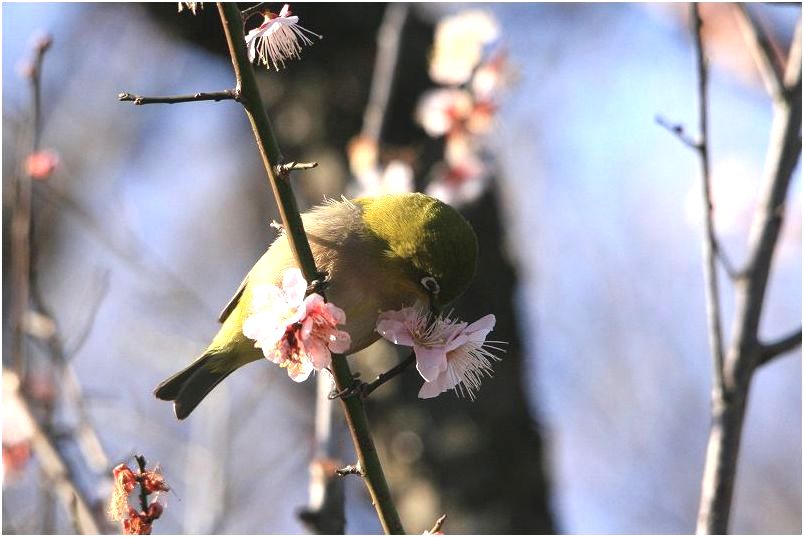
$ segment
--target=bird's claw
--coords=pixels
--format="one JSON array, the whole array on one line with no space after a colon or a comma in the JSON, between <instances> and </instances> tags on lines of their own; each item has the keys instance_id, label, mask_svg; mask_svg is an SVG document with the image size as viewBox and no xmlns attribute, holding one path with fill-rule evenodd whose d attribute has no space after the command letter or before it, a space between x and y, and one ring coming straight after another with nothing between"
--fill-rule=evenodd
<instances>
[{"instance_id":1,"label":"bird's claw","mask_svg":"<svg viewBox=\"0 0 804 537\"><path fill-rule=\"evenodd\" d=\"M337 399L347 399L353 397L358 396L362 399L368 394L367 390L369 386L368 384L360 380L359 373L353 374L353 379L350 385L341 390L337 390L333 389L328 396L328 399L332 400Z\"/></svg>"}]
</instances>

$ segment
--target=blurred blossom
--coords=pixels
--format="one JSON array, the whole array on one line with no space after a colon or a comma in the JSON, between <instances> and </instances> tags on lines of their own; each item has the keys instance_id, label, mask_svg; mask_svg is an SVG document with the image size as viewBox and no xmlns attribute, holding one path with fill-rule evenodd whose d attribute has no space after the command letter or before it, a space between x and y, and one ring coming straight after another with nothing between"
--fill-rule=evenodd
<instances>
[{"instance_id":1,"label":"blurred blossom","mask_svg":"<svg viewBox=\"0 0 804 537\"><path fill-rule=\"evenodd\" d=\"M470 10L446 17L438 23L435 33L433 56L430 65L430 77L436 82L448 85L459 85L468 82L473 72L491 46L498 40L500 33L499 25L494 18L485 12L477 10Z\"/></svg>"},{"instance_id":2,"label":"blurred blossom","mask_svg":"<svg viewBox=\"0 0 804 537\"><path fill-rule=\"evenodd\" d=\"M5 374L4 376L4 389L2 425L2 478L4 485L9 478L13 479L23 471L31 455L31 440L33 436L33 429L26 412L17 398L8 396L11 389L17 389L14 387L8 388Z\"/></svg>"},{"instance_id":3,"label":"blurred blossom","mask_svg":"<svg viewBox=\"0 0 804 537\"><path fill-rule=\"evenodd\" d=\"M375 168L378 160L379 150L377 142L368 136L356 136L350 140L347 146L347 151L350 169L353 175L359 176Z\"/></svg>"},{"instance_id":4,"label":"blurred blossom","mask_svg":"<svg viewBox=\"0 0 804 537\"><path fill-rule=\"evenodd\" d=\"M313 293L305 298L307 283L298 267L286 270L281 288L274 285L261 285L254 288L253 311L243 324L243 335L256 341L255 347L262 348L264 357L286 369L292 380L299 382L305 381L313 370L320 371L331 364L331 352L342 353L347 352L351 343L349 334L335 327L346 323L345 312L331 303L325 303L321 295Z\"/></svg>"},{"instance_id":5,"label":"blurred blossom","mask_svg":"<svg viewBox=\"0 0 804 537\"><path fill-rule=\"evenodd\" d=\"M430 136L435 137L443 136L452 130L461 127L472 112L474 106L471 96L467 91L460 89L445 88L426 91L422 96L417 107L416 118L418 122Z\"/></svg>"},{"instance_id":6,"label":"blurred blossom","mask_svg":"<svg viewBox=\"0 0 804 537\"><path fill-rule=\"evenodd\" d=\"M300 53L303 45L312 46L313 42L308 35L320 38L323 37L299 25L299 17L291 14L289 5L285 4L278 15L269 11L264 12L264 22L258 27L250 31L245 38L248 50L249 60L253 63L258 56L260 62L270 69L270 63L273 63L275 70L279 71L279 65L284 66L285 61L294 58L300 59Z\"/></svg>"},{"instance_id":7,"label":"blurred blossom","mask_svg":"<svg viewBox=\"0 0 804 537\"><path fill-rule=\"evenodd\" d=\"M433 178L426 188L426 193L448 204L458 206L469 203L480 197L485 190L490 179L490 173L486 163L473 153L469 153L463 160L453 163L444 163L437 166L433 173Z\"/></svg>"},{"instance_id":8,"label":"blurred blossom","mask_svg":"<svg viewBox=\"0 0 804 537\"><path fill-rule=\"evenodd\" d=\"M357 181L360 186L359 196L376 196L386 194L394 194L412 192L414 188L414 174L412 168L407 164L398 160L392 160L383 168L376 167L356 176Z\"/></svg>"},{"instance_id":9,"label":"blurred blossom","mask_svg":"<svg viewBox=\"0 0 804 537\"><path fill-rule=\"evenodd\" d=\"M48 179L59 164L59 157L54 151L45 149L38 151L29 155L26 159L24 164L26 174L33 179L40 180Z\"/></svg>"},{"instance_id":10,"label":"blurred blossom","mask_svg":"<svg viewBox=\"0 0 804 537\"><path fill-rule=\"evenodd\" d=\"M509 70L510 67L507 61L506 53L500 52L493 56L489 61L481 64L475 71L470 84L472 92L477 100L482 101L493 101L499 94L510 82L512 76Z\"/></svg>"}]
</instances>

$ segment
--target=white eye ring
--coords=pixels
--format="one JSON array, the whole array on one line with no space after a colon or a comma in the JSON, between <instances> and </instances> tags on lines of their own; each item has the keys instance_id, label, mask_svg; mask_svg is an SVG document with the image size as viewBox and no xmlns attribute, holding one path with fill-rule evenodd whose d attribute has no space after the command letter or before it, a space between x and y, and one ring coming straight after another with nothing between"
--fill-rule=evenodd
<instances>
[{"instance_id":1,"label":"white eye ring","mask_svg":"<svg viewBox=\"0 0 804 537\"><path fill-rule=\"evenodd\" d=\"M438 295L440 291L440 286L435 278L431 276L424 276L420 281L423 287L428 290L428 292L434 296Z\"/></svg>"}]
</instances>

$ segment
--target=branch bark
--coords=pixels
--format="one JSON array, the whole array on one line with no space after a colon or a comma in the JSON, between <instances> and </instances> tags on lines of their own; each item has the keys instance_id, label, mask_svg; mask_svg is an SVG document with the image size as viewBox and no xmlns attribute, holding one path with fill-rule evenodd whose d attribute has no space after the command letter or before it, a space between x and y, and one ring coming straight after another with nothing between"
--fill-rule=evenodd
<instances>
[{"instance_id":1,"label":"branch bark","mask_svg":"<svg viewBox=\"0 0 804 537\"><path fill-rule=\"evenodd\" d=\"M293 253L307 281L319 280L322 276L318 271L304 230L302 221L289 180L289 174L281 171L282 155L260 97L253 70L247 56L242 18L236 4L219 2L218 7L234 69L241 100L251 124L263 162L277 202L281 218ZM403 534L404 530L393 502L369 429L362 400L356 397L341 399L360 465L364 471L364 479L385 533ZM345 356L335 355L332 360L332 368L337 389L341 390L352 384L353 376Z\"/></svg>"},{"instance_id":2,"label":"branch bark","mask_svg":"<svg viewBox=\"0 0 804 537\"><path fill-rule=\"evenodd\" d=\"M784 78L783 98L774 100L770 141L764 169L760 199L753 219L749 240L746 276L735 283L736 306L732 326L732 335L726 358L724 373L724 392L714 395L712 403L713 415L703 477L701 497L696 531L700 534L725 534L728 528L743 425L751 380L756 367L766 361L763 357L763 346L759 343L758 332L773 255L783 221L785 202L793 171L801 154L801 19L791 46ZM791 345L790 338L785 338L783 347Z\"/></svg>"}]
</instances>

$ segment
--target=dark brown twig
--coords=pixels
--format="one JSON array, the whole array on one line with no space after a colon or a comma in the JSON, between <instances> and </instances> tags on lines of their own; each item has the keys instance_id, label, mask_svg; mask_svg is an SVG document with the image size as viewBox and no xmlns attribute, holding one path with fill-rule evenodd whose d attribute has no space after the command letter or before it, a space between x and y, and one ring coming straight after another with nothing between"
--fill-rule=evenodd
<instances>
[{"instance_id":1,"label":"dark brown twig","mask_svg":"<svg viewBox=\"0 0 804 537\"><path fill-rule=\"evenodd\" d=\"M253 16L260 13L266 9L267 3L261 2L252 6L241 11L241 17L244 24Z\"/></svg>"},{"instance_id":2,"label":"dark brown twig","mask_svg":"<svg viewBox=\"0 0 804 537\"><path fill-rule=\"evenodd\" d=\"M368 397L371 393L384 384L400 374L415 362L415 354L411 352L411 354L404 360L392 368L385 372L380 374L372 383L363 384L359 390L362 398Z\"/></svg>"},{"instance_id":3,"label":"dark brown twig","mask_svg":"<svg viewBox=\"0 0 804 537\"><path fill-rule=\"evenodd\" d=\"M124 92L118 93L118 100L125 102L132 102L136 105L159 104L171 104L191 102L233 100L240 101L240 92L236 89L230 89L228 90L213 92L199 92L191 95L171 96L146 97Z\"/></svg>"},{"instance_id":4,"label":"dark brown twig","mask_svg":"<svg viewBox=\"0 0 804 537\"><path fill-rule=\"evenodd\" d=\"M765 365L775 358L802 346L802 330L801 328L785 337L773 342L761 345L761 357L758 365Z\"/></svg>"}]
</instances>

